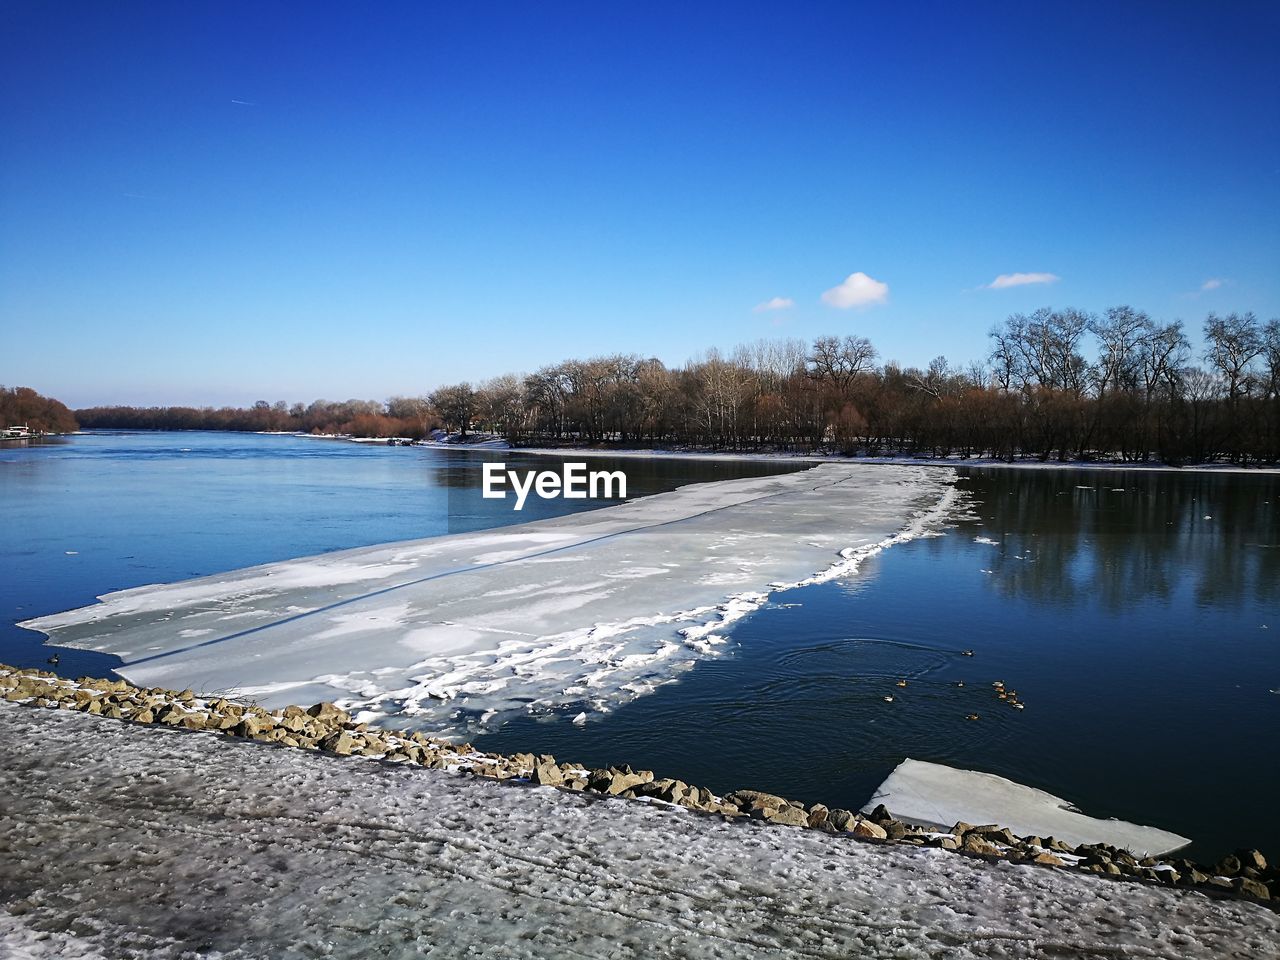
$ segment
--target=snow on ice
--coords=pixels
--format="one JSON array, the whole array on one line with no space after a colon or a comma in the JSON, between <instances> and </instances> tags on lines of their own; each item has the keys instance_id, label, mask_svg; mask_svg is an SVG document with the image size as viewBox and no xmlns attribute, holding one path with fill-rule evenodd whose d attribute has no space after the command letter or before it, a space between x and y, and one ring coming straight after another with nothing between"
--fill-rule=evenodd
<instances>
[{"instance_id":1,"label":"snow on ice","mask_svg":"<svg viewBox=\"0 0 1280 960\"><path fill-rule=\"evenodd\" d=\"M896 817L916 823L947 828L959 821L976 824L998 823L1019 835L1053 836L1074 845L1103 842L1134 852L1137 856L1165 854L1188 845L1192 841L1177 834L1124 821L1089 817L1073 807L1069 802L1040 790L984 772L955 769L947 766L908 758L895 768L863 809L869 811L882 802Z\"/></svg>"},{"instance_id":2,"label":"snow on ice","mask_svg":"<svg viewBox=\"0 0 1280 960\"><path fill-rule=\"evenodd\" d=\"M331 699L354 711L457 734L526 710L564 710L567 716L615 704L670 680L693 661L723 649L725 627L762 605L772 592L854 573L866 558L897 542L932 533L958 499L950 469L826 464L786 475L698 484L573 516L486 531L368 547L261 566L173 584L142 587L105 595L97 605L24 622L61 645L114 653L125 661L118 673L136 684L254 696L267 706Z\"/></svg>"}]
</instances>

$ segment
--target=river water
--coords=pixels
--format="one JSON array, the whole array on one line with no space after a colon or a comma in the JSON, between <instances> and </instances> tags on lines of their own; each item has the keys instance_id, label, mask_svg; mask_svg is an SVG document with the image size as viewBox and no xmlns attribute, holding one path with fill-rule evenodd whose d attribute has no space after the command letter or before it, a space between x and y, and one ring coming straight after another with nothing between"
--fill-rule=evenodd
<instances>
[{"instance_id":1,"label":"river water","mask_svg":"<svg viewBox=\"0 0 1280 960\"><path fill-rule=\"evenodd\" d=\"M1088 813L1156 825L1194 838L1193 854L1209 857L1243 844L1280 855L1280 825L1272 815L1280 781L1274 746L1280 734L1280 627L1280 478L1266 475L960 468L965 505L945 535L896 546L864 564L856 578L783 592L734 627L727 651L596 722L517 719L474 741L485 750L548 752L590 764L627 763L718 789L748 786L833 805L859 806L904 756L988 771L1068 797ZM83 605L105 592L353 546L501 525L594 506L590 501L531 501L523 513L478 497L479 453L235 434L85 434L54 445L0 450L0 557L7 574L0 582L0 662L43 666L51 651L13 621ZM632 497L687 483L799 469L796 463L602 458L594 467L625 468ZM102 673L115 659L70 649L60 653L59 673ZM1026 709L1017 711L994 696L996 679L1017 692ZM546 459L505 453L509 465L547 467Z\"/></svg>"}]
</instances>

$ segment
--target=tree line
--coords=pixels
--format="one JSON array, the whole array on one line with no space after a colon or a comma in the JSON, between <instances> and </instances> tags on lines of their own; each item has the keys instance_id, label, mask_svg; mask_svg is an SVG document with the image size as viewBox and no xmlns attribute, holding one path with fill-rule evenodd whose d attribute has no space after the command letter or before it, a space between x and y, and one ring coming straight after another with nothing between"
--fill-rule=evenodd
<instances>
[{"instance_id":1,"label":"tree line","mask_svg":"<svg viewBox=\"0 0 1280 960\"><path fill-rule=\"evenodd\" d=\"M60 401L43 396L30 387L9 388L0 386L0 427L27 426L32 432L47 433L68 433L77 430L77 420L71 411Z\"/></svg>"},{"instance_id":2,"label":"tree line","mask_svg":"<svg viewBox=\"0 0 1280 960\"><path fill-rule=\"evenodd\" d=\"M629 354L565 361L523 376L510 374L479 383L447 384L422 397L289 406L261 401L250 409L103 408L76 412L82 426L273 430L421 437L437 426L460 436L479 431L503 436L517 444L574 444L742 450L827 451L849 454L1144 461L1280 463L1280 320L1261 323L1252 313L1210 314L1203 324L1203 349L1197 356L1180 321L1163 323L1127 305L1092 314L1070 308L1012 315L992 330L987 358L958 368L940 356L923 369L882 362L869 339L854 335L762 341L724 353L712 350L680 367Z\"/></svg>"},{"instance_id":3,"label":"tree line","mask_svg":"<svg viewBox=\"0 0 1280 960\"><path fill-rule=\"evenodd\" d=\"M157 407L103 406L76 410L75 415L81 426L87 429L174 430L204 430L327 434L366 437L422 437L440 421L424 398L394 398L387 402L373 400L315 401L310 404L260 401L247 408L170 406Z\"/></svg>"}]
</instances>

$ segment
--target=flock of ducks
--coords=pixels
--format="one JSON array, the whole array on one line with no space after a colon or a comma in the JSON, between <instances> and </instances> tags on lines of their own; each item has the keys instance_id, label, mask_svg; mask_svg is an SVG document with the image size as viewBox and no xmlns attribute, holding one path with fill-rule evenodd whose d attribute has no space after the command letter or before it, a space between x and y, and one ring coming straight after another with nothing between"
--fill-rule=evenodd
<instances>
[{"instance_id":1,"label":"flock of ducks","mask_svg":"<svg viewBox=\"0 0 1280 960\"><path fill-rule=\"evenodd\" d=\"M1015 690L1006 689L1003 681L993 681L992 686L996 693L998 699L1007 702L1010 706L1020 710L1025 708L1023 703L1019 701Z\"/></svg>"},{"instance_id":2,"label":"flock of ducks","mask_svg":"<svg viewBox=\"0 0 1280 960\"><path fill-rule=\"evenodd\" d=\"M998 680L992 682L992 687L998 700L1002 701L1017 710L1025 709L1024 703L1020 701L1016 690L1007 689L1003 681ZM966 715L965 719L969 721L976 721L980 719L980 713L971 713ZM896 681L897 688L907 688L908 680L900 679ZM895 696L887 694L882 697L884 702L891 703L895 701ZM973 650L966 650L961 652L961 656L973 656ZM954 685L958 688L965 688L965 681L956 681Z\"/></svg>"}]
</instances>

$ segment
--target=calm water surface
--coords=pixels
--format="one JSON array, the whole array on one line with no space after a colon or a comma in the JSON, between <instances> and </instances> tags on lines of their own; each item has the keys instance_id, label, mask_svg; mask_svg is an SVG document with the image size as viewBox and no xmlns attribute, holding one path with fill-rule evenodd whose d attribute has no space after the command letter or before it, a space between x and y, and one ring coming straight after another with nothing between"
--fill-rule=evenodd
<instances>
[{"instance_id":1,"label":"calm water surface","mask_svg":"<svg viewBox=\"0 0 1280 960\"><path fill-rule=\"evenodd\" d=\"M567 721L516 720L474 742L484 749L547 752L588 763L627 762L719 789L750 786L833 805L858 806L904 756L998 773L1073 800L1089 813L1154 824L1195 838L1194 854L1209 857L1246 843L1280 856L1280 824L1273 815L1280 779L1275 749L1280 733L1280 679L1280 479L1269 476L1080 471L961 470L970 510L946 535L897 546L865 564L857 579L792 590L735 626L729 650L647 696L578 728ZM42 666L50 651L12 621L82 605L104 592L335 549L509 523L593 506L581 501L540 501L519 514L478 496L480 454L247 435L171 434L89 435L52 447L0 451L1 557L8 575L0 582L0 661ZM736 462L626 460L632 496L689 482L779 472L795 465ZM71 675L108 670L114 658L67 650L58 669ZM995 698L990 685L996 679L1017 690L1027 709L1017 712ZM508 454L508 463L547 466L545 459Z\"/></svg>"},{"instance_id":2,"label":"calm water surface","mask_svg":"<svg viewBox=\"0 0 1280 960\"><path fill-rule=\"evenodd\" d=\"M520 719L475 742L489 750L529 745L590 764L624 761L721 790L749 786L805 800L858 808L905 756L995 773L1067 797L1087 812L1170 828L1196 841L1190 855L1213 857L1241 845L1258 846L1280 857L1280 759L1280 576L1280 478L1271 476L999 469L962 471L972 514L944 536L896 546L865 564L858 578L775 594L772 603L735 626L731 651L586 728ZM1000 679L1027 704L1020 712L999 701L990 685Z\"/></svg>"}]
</instances>

